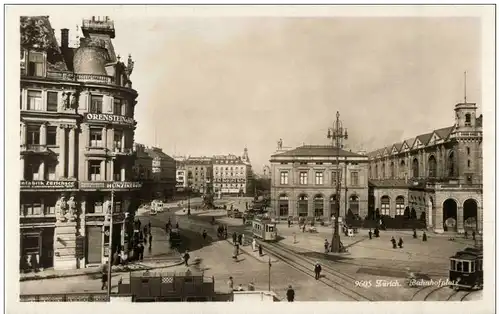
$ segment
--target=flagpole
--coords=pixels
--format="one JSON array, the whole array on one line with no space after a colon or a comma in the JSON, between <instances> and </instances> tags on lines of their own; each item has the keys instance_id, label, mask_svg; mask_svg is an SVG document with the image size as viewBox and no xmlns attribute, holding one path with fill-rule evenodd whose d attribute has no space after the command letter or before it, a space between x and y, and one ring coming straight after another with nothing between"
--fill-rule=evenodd
<instances>
[{"instance_id":1,"label":"flagpole","mask_svg":"<svg viewBox=\"0 0 500 314\"><path fill-rule=\"evenodd\" d=\"M109 299L111 295L111 284L112 264L113 232L113 223L114 201L114 195L115 193L114 188L114 184L112 183L111 199L110 212L110 220L109 235L109 239L108 260L108 278L107 293Z\"/></svg>"}]
</instances>

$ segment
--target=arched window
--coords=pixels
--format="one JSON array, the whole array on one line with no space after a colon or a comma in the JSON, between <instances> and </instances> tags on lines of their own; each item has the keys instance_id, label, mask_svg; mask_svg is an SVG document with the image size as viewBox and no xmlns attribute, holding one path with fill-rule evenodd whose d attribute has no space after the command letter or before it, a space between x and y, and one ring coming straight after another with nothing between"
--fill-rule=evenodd
<instances>
[{"instance_id":1,"label":"arched window","mask_svg":"<svg viewBox=\"0 0 500 314\"><path fill-rule=\"evenodd\" d=\"M289 199L287 195L285 194L281 194L279 197L279 212L280 217L288 217L289 215Z\"/></svg>"},{"instance_id":2,"label":"arched window","mask_svg":"<svg viewBox=\"0 0 500 314\"><path fill-rule=\"evenodd\" d=\"M383 215L390 215L390 200L389 196L382 196L381 201L381 207L380 214Z\"/></svg>"},{"instance_id":3,"label":"arched window","mask_svg":"<svg viewBox=\"0 0 500 314\"><path fill-rule=\"evenodd\" d=\"M378 179L378 165L375 165L375 170L374 179Z\"/></svg>"},{"instance_id":4,"label":"arched window","mask_svg":"<svg viewBox=\"0 0 500 314\"><path fill-rule=\"evenodd\" d=\"M437 177L437 164L436 159L432 154L429 158L428 163L428 176L431 177Z\"/></svg>"},{"instance_id":5,"label":"arched window","mask_svg":"<svg viewBox=\"0 0 500 314\"><path fill-rule=\"evenodd\" d=\"M405 208L405 204L404 197L402 196L398 196L396 199L396 216L403 216L404 214Z\"/></svg>"},{"instance_id":6,"label":"arched window","mask_svg":"<svg viewBox=\"0 0 500 314\"><path fill-rule=\"evenodd\" d=\"M298 204L298 215L299 217L303 217L307 216L308 212L308 196L304 194L303 194L299 196L297 206Z\"/></svg>"},{"instance_id":7,"label":"arched window","mask_svg":"<svg viewBox=\"0 0 500 314\"><path fill-rule=\"evenodd\" d=\"M406 172L406 165L404 160L401 160L400 165L399 171L400 175L400 178L405 178Z\"/></svg>"},{"instance_id":8,"label":"arched window","mask_svg":"<svg viewBox=\"0 0 500 314\"><path fill-rule=\"evenodd\" d=\"M356 195L351 195L349 199L349 208L353 215L359 215L359 197Z\"/></svg>"},{"instance_id":9,"label":"arched window","mask_svg":"<svg viewBox=\"0 0 500 314\"><path fill-rule=\"evenodd\" d=\"M391 178L395 178L395 166L394 162L391 162L390 167L390 176Z\"/></svg>"},{"instance_id":10,"label":"arched window","mask_svg":"<svg viewBox=\"0 0 500 314\"><path fill-rule=\"evenodd\" d=\"M418 178L419 176L419 163L417 158L414 158L412 164L412 173L413 171L412 175L414 178Z\"/></svg>"},{"instance_id":11,"label":"arched window","mask_svg":"<svg viewBox=\"0 0 500 314\"><path fill-rule=\"evenodd\" d=\"M450 177L454 177L455 175L455 160L454 153L453 151L449 153L448 160L448 176Z\"/></svg>"},{"instance_id":12,"label":"arched window","mask_svg":"<svg viewBox=\"0 0 500 314\"><path fill-rule=\"evenodd\" d=\"M322 195L316 195L314 198L314 213L315 217L322 217L324 213L324 199Z\"/></svg>"},{"instance_id":13,"label":"arched window","mask_svg":"<svg viewBox=\"0 0 500 314\"><path fill-rule=\"evenodd\" d=\"M470 126L471 124L471 114L467 113L466 115L465 113L465 126Z\"/></svg>"}]
</instances>

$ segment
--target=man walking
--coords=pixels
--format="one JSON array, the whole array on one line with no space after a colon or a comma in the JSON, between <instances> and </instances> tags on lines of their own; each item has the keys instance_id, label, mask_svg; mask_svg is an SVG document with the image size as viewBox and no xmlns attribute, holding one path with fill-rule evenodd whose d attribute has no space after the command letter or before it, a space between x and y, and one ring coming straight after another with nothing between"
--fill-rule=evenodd
<instances>
[{"instance_id":1,"label":"man walking","mask_svg":"<svg viewBox=\"0 0 500 314\"><path fill-rule=\"evenodd\" d=\"M188 266L188 263L190 256L187 250L186 251L183 257L185 265L186 266Z\"/></svg>"},{"instance_id":2,"label":"man walking","mask_svg":"<svg viewBox=\"0 0 500 314\"><path fill-rule=\"evenodd\" d=\"M317 262L315 265L314 269L315 275L315 279L318 280L319 280L321 271L322 269L319 263Z\"/></svg>"},{"instance_id":3,"label":"man walking","mask_svg":"<svg viewBox=\"0 0 500 314\"><path fill-rule=\"evenodd\" d=\"M293 302L294 300L295 293L291 285L289 285L287 292L287 301L289 302Z\"/></svg>"}]
</instances>

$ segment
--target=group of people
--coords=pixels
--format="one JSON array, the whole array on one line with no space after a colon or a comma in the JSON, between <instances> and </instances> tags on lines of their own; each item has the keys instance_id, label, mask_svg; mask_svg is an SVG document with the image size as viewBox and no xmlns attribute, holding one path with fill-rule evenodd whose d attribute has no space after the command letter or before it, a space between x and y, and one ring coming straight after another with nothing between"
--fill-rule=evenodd
<instances>
[{"instance_id":1,"label":"group of people","mask_svg":"<svg viewBox=\"0 0 500 314\"><path fill-rule=\"evenodd\" d=\"M227 239L228 234L227 230L227 226L225 225L219 225L217 229L217 232L219 239Z\"/></svg>"},{"instance_id":2,"label":"group of people","mask_svg":"<svg viewBox=\"0 0 500 314\"><path fill-rule=\"evenodd\" d=\"M171 231L172 227L171 217L170 219L169 217L168 221L165 226L166 232L169 233ZM175 227L177 229L179 229L179 224L180 223L176 222Z\"/></svg>"}]
</instances>

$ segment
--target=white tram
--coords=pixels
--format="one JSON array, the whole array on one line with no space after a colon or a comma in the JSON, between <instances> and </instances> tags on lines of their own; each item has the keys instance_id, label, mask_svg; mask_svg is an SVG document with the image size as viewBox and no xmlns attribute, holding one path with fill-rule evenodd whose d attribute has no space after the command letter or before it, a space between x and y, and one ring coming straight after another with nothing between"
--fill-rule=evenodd
<instances>
[{"instance_id":1,"label":"white tram","mask_svg":"<svg viewBox=\"0 0 500 314\"><path fill-rule=\"evenodd\" d=\"M253 236L254 236L261 239L265 241L275 241L277 237L277 230L276 223L272 222L271 219L261 218L255 218L252 222L252 230Z\"/></svg>"}]
</instances>

